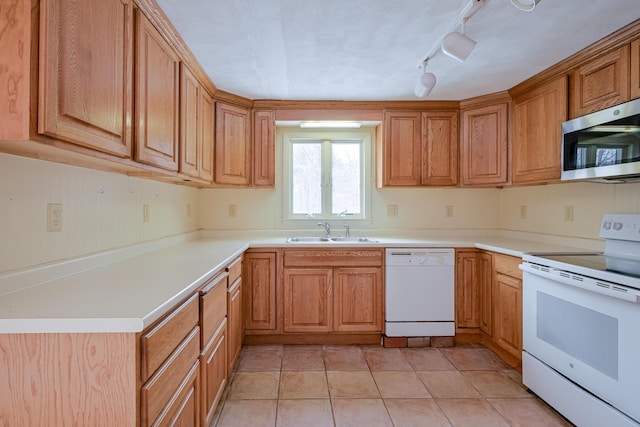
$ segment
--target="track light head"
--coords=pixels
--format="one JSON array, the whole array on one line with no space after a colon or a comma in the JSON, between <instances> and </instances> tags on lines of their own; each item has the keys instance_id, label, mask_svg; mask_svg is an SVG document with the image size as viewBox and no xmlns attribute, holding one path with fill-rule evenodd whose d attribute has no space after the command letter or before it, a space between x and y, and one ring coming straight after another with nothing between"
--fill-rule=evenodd
<instances>
[{"instance_id":1,"label":"track light head","mask_svg":"<svg viewBox=\"0 0 640 427\"><path fill-rule=\"evenodd\" d=\"M414 93L417 97L421 98L425 98L430 94L433 89L435 85L437 80L435 74L430 72L426 72L426 60L423 66L424 73L420 77L416 83L414 89Z\"/></svg>"},{"instance_id":2,"label":"track light head","mask_svg":"<svg viewBox=\"0 0 640 427\"><path fill-rule=\"evenodd\" d=\"M527 11L525 12L533 11L540 0L511 0L511 3L518 9L522 11Z\"/></svg>"}]
</instances>

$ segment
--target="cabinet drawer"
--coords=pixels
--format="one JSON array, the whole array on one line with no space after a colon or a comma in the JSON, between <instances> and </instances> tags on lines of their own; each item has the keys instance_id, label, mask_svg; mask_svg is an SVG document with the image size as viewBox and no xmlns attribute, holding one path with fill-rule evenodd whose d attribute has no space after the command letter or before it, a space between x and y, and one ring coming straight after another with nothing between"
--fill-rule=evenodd
<instances>
[{"instance_id":1,"label":"cabinet drawer","mask_svg":"<svg viewBox=\"0 0 640 427\"><path fill-rule=\"evenodd\" d=\"M494 261L494 269L496 273L501 273L513 277L522 279L522 272L519 268L519 264L521 263L521 259L516 257L496 253L493 255Z\"/></svg>"},{"instance_id":2,"label":"cabinet drawer","mask_svg":"<svg viewBox=\"0 0 640 427\"><path fill-rule=\"evenodd\" d=\"M200 425L200 393L201 387L200 366L200 362L198 360L193 366L166 408L156 420L153 425L158 427L173 426L196 426Z\"/></svg>"},{"instance_id":3,"label":"cabinet drawer","mask_svg":"<svg viewBox=\"0 0 640 427\"><path fill-rule=\"evenodd\" d=\"M171 399L176 393L198 358L200 350L200 330L197 326L169 357L169 358L142 388L141 393L141 420L143 425L148 425L152 424L165 408L171 403Z\"/></svg>"},{"instance_id":4,"label":"cabinet drawer","mask_svg":"<svg viewBox=\"0 0 640 427\"><path fill-rule=\"evenodd\" d=\"M202 330L201 343L203 349L210 340L227 314L227 285L228 273L224 272L215 277L200 290L200 322Z\"/></svg>"},{"instance_id":5,"label":"cabinet drawer","mask_svg":"<svg viewBox=\"0 0 640 427\"><path fill-rule=\"evenodd\" d=\"M197 294L193 296L175 310L150 331L141 337L141 381L146 381L159 367L175 349L178 345L193 328L197 326L199 319L199 311Z\"/></svg>"},{"instance_id":6,"label":"cabinet drawer","mask_svg":"<svg viewBox=\"0 0 640 427\"><path fill-rule=\"evenodd\" d=\"M229 287L233 286L234 282L241 276L242 270L242 257L239 257L229 265L226 269L229 275L228 280L228 285Z\"/></svg>"},{"instance_id":7,"label":"cabinet drawer","mask_svg":"<svg viewBox=\"0 0 640 427\"><path fill-rule=\"evenodd\" d=\"M283 254L285 267L302 267L323 266L330 267L334 266L339 267L372 266L382 266L383 258L383 254L382 250L374 249L354 250L356 249L319 249L317 250L285 250Z\"/></svg>"}]
</instances>

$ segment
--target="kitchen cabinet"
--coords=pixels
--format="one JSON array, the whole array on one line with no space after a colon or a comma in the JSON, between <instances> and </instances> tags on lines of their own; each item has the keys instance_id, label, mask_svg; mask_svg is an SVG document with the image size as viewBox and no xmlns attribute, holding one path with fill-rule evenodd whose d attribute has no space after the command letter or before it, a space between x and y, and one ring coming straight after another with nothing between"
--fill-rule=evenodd
<instances>
[{"instance_id":1,"label":"kitchen cabinet","mask_svg":"<svg viewBox=\"0 0 640 427\"><path fill-rule=\"evenodd\" d=\"M246 186L251 185L251 170L252 166L251 119L249 109L242 107L218 101L216 103L214 165L214 183L223 185Z\"/></svg>"},{"instance_id":2,"label":"kitchen cabinet","mask_svg":"<svg viewBox=\"0 0 640 427\"><path fill-rule=\"evenodd\" d=\"M458 178L458 158L457 154L458 140L458 111L388 111L384 113L382 150L378 174L382 176L378 186L417 186L421 185L442 186L456 185Z\"/></svg>"},{"instance_id":3,"label":"kitchen cabinet","mask_svg":"<svg viewBox=\"0 0 640 427\"><path fill-rule=\"evenodd\" d=\"M559 181L561 173L561 124L568 119L567 113L568 103L568 84L566 76L562 76L551 81L519 95L514 98L513 141L513 152L512 156L513 174L512 180L514 184L527 184Z\"/></svg>"},{"instance_id":4,"label":"kitchen cabinet","mask_svg":"<svg viewBox=\"0 0 640 427\"><path fill-rule=\"evenodd\" d=\"M227 301L228 333L227 356L227 376L230 376L236 363L239 358L241 350L244 329L243 324L243 306L242 259L238 257L231 265L226 268L229 274L228 278Z\"/></svg>"},{"instance_id":5,"label":"kitchen cabinet","mask_svg":"<svg viewBox=\"0 0 640 427\"><path fill-rule=\"evenodd\" d=\"M245 329L247 334L275 332L277 326L276 317L276 251L268 251L262 252L249 250L244 254L243 265L244 296L243 309Z\"/></svg>"},{"instance_id":6,"label":"kitchen cabinet","mask_svg":"<svg viewBox=\"0 0 640 427\"><path fill-rule=\"evenodd\" d=\"M460 186L501 186L509 183L509 119L508 115L509 101L498 101L482 105L465 107L461 111L461 118L462 122L461 131L460 158Z\"/></svg>"},{"instance_id":7,"label":"kitchen cabinet","mask_svg":"<svg viewBox=\"0 0 640 427\"><path fill-rule=\"evenodd\" d=\"M479 304L478 299L479 264L478 251L474 249L461 249L456 252L455 309L456 329L467 328L478 328L479 324L478 313Z\"/></svg>"},{"instance_id":8,"label":"kitchen cabinet","mask_svg":"<svg viewBox=\"0 0 640 427\"><path fill-rule=\"evenodd\" d=\"M132 29L133 3L126 0L108 0L97 2L80 2L68 0L42 1L40 5L40 75L38 117L38 132L61 140L113 155L126 158L131 156L132 138L131 126L133 75L132 55L133 49ZM28 85L23 80L20 85Z\"/></svg>"},{"instance_id":9,"label":"kitchen cabinet","mask_svg":"<svg viewBox=\"0 0 640 427\"><path fill-rule=\"evenodd\" d=\"M493 314L492 307L493 268L493 256L490 252L481 251L478 255L478 325L481 331L488 336L492 336L492 326L493 322L492 318Z\"/></svg>"},{"instance_id":10,"label":"kitchen cabinet","mask_svg":"<svg viewBox=\"0 0 640 427\"><path fill-rule=\"evenodd\" d=\"M214 133L213 100L187 66L181 61L180 68L180 145L179 169L180 173L196 179L201 179L207 183L211 182L213 174L213 139Z\"/></svg>"},{"instance_id":11,"label":"kitchen cabinet","mask_svg":"<svg viewBox=\"0 0 640 427\"><path fill-rule=\"evenodd\" d=\"M493 333L492 340L500 348L519 360L521 359L522 345L522 274L518 267L521 260L518 258L497 253L493 255L494 261L494 275L492 295L493 319Z\"/></svg>"},{"instance_id":12,"label":"kitchen cabinet","mask_svg":"<svg viewBox=\"0 0 640 427\"><path fill-rule=\"evenodd\" d=\"M283 286L284 324L283 328L285 333L381 333L383 326L383 310L382 249L293 249L283 251Z\"/></svg>"},{"instance_id":13,"label":"kitchen cabinet","mask_svg":"<svg viewBox=\"0 0 640 427\"><path fill-rule=\"evenodd\" d=\"M624 102L630 99L629 71L630 49L628 44L588 61L572 71L570 75L570 118L574 118Z\"/></svg>"},{"instance_id":14,"label":"kitchen cabinet","mask_svg":"<svg viewBox=\"0 0 640 427\"><path fill-rule=\"evenodd\" d=\"M180 62L179 57L160 33L139 10L136 10L136 81L135 104L136 141L134 153L136 161L172 171L178 171L179 135L179 66Z\"/></svg>"},{"instance_id":15,"label":"kitchen cabinet","mask_svg":"<svg viewBox=\"0 0 640 427\"><path fill-rule=\"evenodd\" d=\"M640 97L640 39L636 39L630 43L630 99L635 99Z\"/></svg>"},{"instance_id":16,"label":"kitchen cabinet","mask_svg":"<svg viewBox=\"0 0 640 427\"><path fill-rule=\"evenodd\" d=\"M276 137L275 112L271 110L267 111L253 111L253 161L252 186L257 187L275 188L275 151Z\"/></svg>"}]
</instances>

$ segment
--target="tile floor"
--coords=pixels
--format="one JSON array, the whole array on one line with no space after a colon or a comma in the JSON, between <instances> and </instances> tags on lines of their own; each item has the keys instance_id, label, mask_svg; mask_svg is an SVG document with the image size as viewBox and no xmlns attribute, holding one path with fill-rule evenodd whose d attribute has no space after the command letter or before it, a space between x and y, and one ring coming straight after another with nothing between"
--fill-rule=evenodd
<instances>
[{"instance_id":1,"label":"tile floor","mask_svg":"<svg viewBox=\"0 0 640 427\"><path fill-rule=\"evenodd\" d=\"M506 365L490 350L478 345L448 348L419 348L387 349L377 346L248 346L244 348L236 370L233 374L216 423L217 427L256 426L286 427L363 426L367 427L386 426L406 427L415 426L566 426L570 425L521 385L520 374Z\"/></svg>"}]
</instances>

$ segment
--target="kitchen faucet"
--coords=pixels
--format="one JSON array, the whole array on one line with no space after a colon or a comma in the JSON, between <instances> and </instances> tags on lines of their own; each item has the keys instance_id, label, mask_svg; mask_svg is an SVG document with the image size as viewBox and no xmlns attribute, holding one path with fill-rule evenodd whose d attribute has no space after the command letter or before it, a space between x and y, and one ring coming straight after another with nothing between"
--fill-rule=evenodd
<instances>
[{"instance_id":1,"label":"kitchen faucet","mask_svg":"<svg viewBox=\"0 0 640 427\"><path fill-rule=\"evenodd\" d=\"M350 228L348 224L344 224L343 226L345 227L345 237L349 238L350 236Z\"/></svg>"},{"instance_id":2,"label":"kitchen faucet","mask_svg":"<svg viewBox=\"0 0 640 427\"><path fill-rule=\"evenodd\" d=\"M317 225L323 228L325 232L327 237L330 237L330 224L327 222L321 223L323 222L319 222Z\"/></svg>"}]
</instances>

